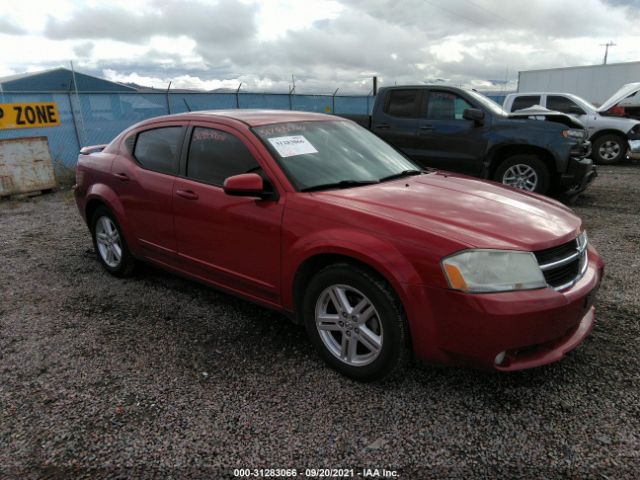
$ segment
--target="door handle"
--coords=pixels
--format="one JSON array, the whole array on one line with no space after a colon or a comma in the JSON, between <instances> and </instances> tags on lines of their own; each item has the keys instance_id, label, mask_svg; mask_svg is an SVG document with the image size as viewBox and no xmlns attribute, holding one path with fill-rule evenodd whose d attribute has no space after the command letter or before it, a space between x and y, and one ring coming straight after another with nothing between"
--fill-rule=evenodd
<instances>
[{"instance_id":1,"label":"door handle","mask_svg":"<svg viewBox=\"0 0 640 480\"><path fill-rule=\"evenodd\" d=\"M374 128L381 129L389 129L390 127L390 125L386 123L379 123L374 126Z\"/></svg>"},{"instance_id":2,"label":"door handle","mask_svg":"<svg viewBox=\"0 0 640 480\"><path fill-rule=\"evenodd\" d=\"M429 131L434 130L434 126L432 125L424 125L419 127L419 129L423 131Z\"/></svg>"},{"instance_id":3,"label":"door handle","mask_svg":"<svg viewBox=\"0 0 640 480\"><path fill-rule=\"evenodd\" d=\"M178 189L175 194L189 200L196 200L199 198L198 194L194 192L191 190L186 190Z\"/></svg>"},{"instance_id":4,"label":"door handle","mask_svg":"<svg viewBox=\"0 0 640 480\"><path fill-rule=\"evenodd\" d=\"M129 181L129 176L124 173L120 172L118 173L114 173L113 176L114 176L120 180L123 181Z\"/></svg>"}]
</instances>

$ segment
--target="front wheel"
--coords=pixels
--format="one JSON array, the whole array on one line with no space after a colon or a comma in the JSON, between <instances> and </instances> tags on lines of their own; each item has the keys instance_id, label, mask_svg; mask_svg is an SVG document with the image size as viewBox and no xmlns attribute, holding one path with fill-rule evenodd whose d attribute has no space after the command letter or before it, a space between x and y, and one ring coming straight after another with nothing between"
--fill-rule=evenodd
<instances>
[{"instance_id":1,"label":"front wheel","mask_svg":"<svg viewBox=\"0 0 640 480\"><path fill-rule=\"evenodd\" d=\"M308 286L303 303L305 324L309 337L322 358L333 368L343 374L360 381L379 380L401 374L409 359L409 335L403 310L395 294L385 281L369 272L349 264L336 264L325 268L315 275Z\"/></svg>"},{"instance_id":2,"label":"front wheel","mask_svg":"<svg viewBox=\"0 0 640 480\"><path fill-rule=\"evenodd\" d=\"M627 143L621 136L613 134L608 134L600 137L595 140L592 145L593 151L593 158L596 164L613 164L622 160L626 153Z\"/></svg>"},{"instance_id":3,"label":"front wheel","mask_svg":"<svg viewBox=\"0 0 640 480\"><path fill-rule=\"evenodd\" d=\"M504 160L498 167L495 173L494 179L499 182L507 185L527 191L545 194L549 191L550 185L550 176L549 171L544 161L536 155L523 154L521 155L515 155Z\"/></svg>"}]
</instances>

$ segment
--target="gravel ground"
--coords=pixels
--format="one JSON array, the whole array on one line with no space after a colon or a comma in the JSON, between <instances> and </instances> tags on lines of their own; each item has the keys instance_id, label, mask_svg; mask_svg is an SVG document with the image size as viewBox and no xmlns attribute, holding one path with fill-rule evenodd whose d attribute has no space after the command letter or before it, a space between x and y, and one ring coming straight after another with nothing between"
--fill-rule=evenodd
<instances>
[{"instance_id":1,"label":"gravel ground","mask_svg":"<svg viewBox=\"0 0 640 480\"><path fill-rule=\"evenodd\" d=\"M397 468L401 478L640 478L640 369L638 354L640 298L640 164L602 168L600 177L573 207L585 220L592 242L606 259L606 274L597 305L598 323L588 340L560 363L526 372L499 374L425 365L413 368L403 380L382 385L358 384L327 369L308 344L303 330L277 314L150 267L125 282L106 275L95 258L90 239L68 191L0 205L0 478L220 478L233 476L233 468L330 468Z\"/></svg>"}]
</instances>

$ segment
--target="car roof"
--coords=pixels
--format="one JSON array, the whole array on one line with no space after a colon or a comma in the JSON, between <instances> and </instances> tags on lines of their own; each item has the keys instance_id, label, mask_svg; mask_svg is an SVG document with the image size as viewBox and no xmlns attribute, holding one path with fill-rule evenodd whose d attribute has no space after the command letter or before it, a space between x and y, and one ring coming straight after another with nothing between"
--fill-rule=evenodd
<instances>
[{"instance_id":1,"label":"car roof","mask_svg":"<svg viewBox=\"0 0 640 480\"><path fill-rule=\"evenodd\" d=\"M189 121L207 119L230 119L242 122L252 127L278 123L306 121L328 121L345 120L343 118L320 113L284 110L252 109L230 109L226 110L205 110L164 116L154 118L153 121L162 120L180 120Z\"/></svg>"},{"instance_id":2,"label":"car roof","mask_svg":"<svg viewBox=\"0 0 640 480\"><path fill-rule=\"evenodd\" d=\"M576 94L565 92L550 91L547 91L543 92L517 92L508 94L507 97L522 96L529 96L552 95L556 95L577 96Z\"/></svg>"}]
</instances>

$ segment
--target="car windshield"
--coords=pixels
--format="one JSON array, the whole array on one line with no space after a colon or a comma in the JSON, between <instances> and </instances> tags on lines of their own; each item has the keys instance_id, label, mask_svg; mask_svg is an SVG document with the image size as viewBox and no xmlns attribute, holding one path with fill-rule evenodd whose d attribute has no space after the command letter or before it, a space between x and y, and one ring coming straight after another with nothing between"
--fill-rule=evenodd
<instances>
[{"instance_id":1,"label":"car windshield","mask_svg":"<svg viewBox=\"0 0 640 480\"><path fill-rule=\"evenodd\" d=\"M466 92L484 107L491 111L493 113L499 115L507 116L508 114L499 104L482 94L474 90L466 90Z\"/></svg>"},{"instance_id":2,"label":"car windshield","mask_svg":"<svg viewBox=\"0 0 640 480\"><path fill-rule=\"evenodd\" d=\"M375 135L357 124L347 121L323 121L293 122L267 125L254 128L254 132L259 136L297 189L303 191L350 187L378 182L409 175L421 173L422 169Z\"/></svg>"}]
</instances>

